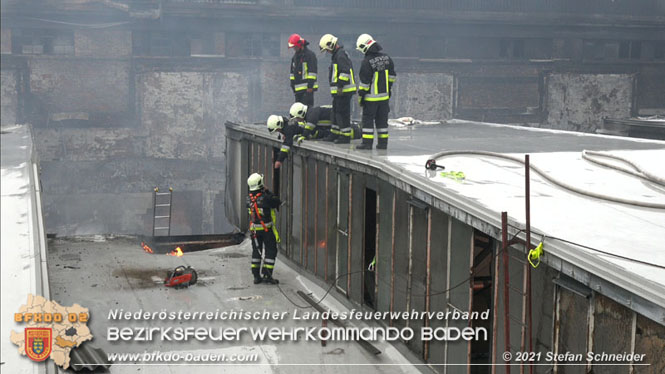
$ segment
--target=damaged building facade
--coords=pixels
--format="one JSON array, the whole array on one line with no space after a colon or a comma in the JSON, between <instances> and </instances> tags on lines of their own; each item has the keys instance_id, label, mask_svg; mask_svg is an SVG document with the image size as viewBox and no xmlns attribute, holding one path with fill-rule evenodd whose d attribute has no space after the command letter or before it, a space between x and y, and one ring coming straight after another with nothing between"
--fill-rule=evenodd
<instances>
[{"instance_id":1,"label":"damaged building facade","mask_svg":"<svg viewBox=\"0 0 665 374\"><path fill-rule=\"evenodd\" d=\"M266 186L285 200L276 217L281 239L279 259L286 258L306 277L320 281L335 297L349 301L350 307L372 312L490 312L489 320L388 318L377 321L386 326L420 328L485 328L489 338L472 341L420 340L417 335L403 344L436 373L662 373L665 369L665 267L661 245L650 240L665 233L662 223L664 205L661 194L659 209L633 209L627 218L616 204L597 200L572 202L586 207L586 223L580 224L565 200L576 199L575 193L563 198L541 190L532 192L531 204L539 207L537 225L545 225L545 217L566 222L563 227L584 225L583 241L597 247L586 253L584 244L553 240L548 231L531 234L531 250L544 241L546 256L533 267L527 257L524 218L524 176L519 174L520 166L508 165L499 172L518 180L518 187L491 179L492 170L465 170L471 180L463 186L468 189L488 183L505 194L486 192L488 200L463 195L449 185L441 185L425 173L425 159L413 170L399 164L413 155L432 155L441 150L466 152L470 149L506 153L551 153L559 170L566 151L626 149L665 151L664 142L647 143L547 131L545 143L542 132L468 122L461 124L433 125L400 130L392 127L390 153L360 151L320 142L306 142L290 151L289 160L278 169L272 168L281 143L260 126L227 123L226 215L240 230L248 230L250 219L245 203L247 177L252 173L263 173ZM618 247L631 253L630 258L640 261L637 241L645 245L650 264L638 270L624 262L614 263L594 252ZM502 206L512 197L519 207L504 217L487 205L489 199ZM628 359L588 359L588 352L624 357ZM606 221L595 222L594 216L606 214L605 208L614 215ZM639 215L634 226L652 228L634 233L629 222ZM519 356L523 352L534 352L534 356ZM375 261L375 271L365 270Z\"/></svg>"},{"instance_id":2,"label":"damaged building facade","mask_svg":"<svg viewBox=\"0 0 665 374\"><path fill-rule=\"evenodd\" d=\"M41 164L47 231L63 235L101 233L149 233L151 228L151 192L154 187L174 187L174 234L220 233L232 229L224 215L225 121L262 122L269 114L286 112L292 100L287 78L291 51L286 48L287 35L297 31L314 44L323 33L333 32L341 38L357 67L362 56L353 48L356 36L369 31L396 61L398 75L391 116L434 120L460 118L593 132L605 117L621 118L665 113L665 37L663 26L665 6L661 0L617 1L493 1L478 3L463 1L315 1L311 0L185 1L125 1L47 0L35 2L3 0L1 38L2 66L2 124L31 123ZM325 79L321 79L316 104L330 103ZM319 55L320 70L324 72L330 57Z\"/></svg>"}]
</instances>

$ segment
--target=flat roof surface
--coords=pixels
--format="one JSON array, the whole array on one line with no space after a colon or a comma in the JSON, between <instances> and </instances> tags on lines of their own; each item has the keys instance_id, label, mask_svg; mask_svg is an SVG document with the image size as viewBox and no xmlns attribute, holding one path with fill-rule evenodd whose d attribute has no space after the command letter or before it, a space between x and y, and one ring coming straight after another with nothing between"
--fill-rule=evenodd
<instances>
[{"instance_id":1,"label":"flat roof surface","mask_svg":"<svg viewBox=\"0 0 665 374\"><path fill-rule=\"evenodd\" d=\"M28 373L45 372L45 365L33 365L31 361L17 353L18 347L9 341L10 329L20 333L25 327L14 322L13 316L27 300L27 293L43 295L42 270L40 252L39 232L36 202L33 195L34 187L31 177L33 170L32 158L33 146L29 128L23 125L2 127L0 151L1 175L1 235L1 256L0 261L2 278L1 285L2 304L1 311L1 353L4 369L16 373Z\"/></svg>"},{"instance_id":2,"label":"flat roof surface","mask_svg":"<svg viewBox=\"0 0 665 374\"><path fill-rule=\"evenodd\" d=\"M317 141L303 142L305 148L373 166L413 183L416 187L500 228L500 212L507 211L511 222L525 223L525 185L524 166L517 162L488 156L456 155L439 158L437 163L446 167L445 171L462 171L465 176L465 180L453 180L438 173L428 173L423 165L430 156L442 151L478 151L495 152L523 159L525 153L530 154L531 163L549 175L575 187L601 194L665 206L665 188L636 177L582 159L582 150L598 151L627 158L644 170L665 179L665 142L660 141L455 120L440 124L401 126L390 126L389 150L355 151L360 141L355 139L350 146ZM665 308L665 218L665 209L647 208L612 202L582 195L556 186L531 170L531 212L532 242L544 241L545 254L549 253ZM653 266L623 259L550 238L559 238L609 253L658 265ZM266 137L268 133L262 127L242 125L243 130Z\"/></svg>"},{"instance_id":3,"label":"flat roof surface","mask_svg":"<svg viewBox=\"0 0 665 374\"><path fill-rule=\"evenodd\" d=\"M138 353L159 351L165 354L171 353L258 354L259 361L233 366L208 366L191 362L168 363L152 362L147 365L132 361L117 363L109 369L111 373L195 373L221 372L264 373L309 373L313 371L325 373L356 373L360 369L355 364L362 364L363 373L419 373L418 368L413 366L396 348L385 342L372 342L382 353L376 356L369 353L356 342L329 341L325 348L318 341L276 342L268 340L256 342L250 338L225 342L200 342L193 339L186 342L162 341L158 338L150 342L111 342L106 339L107 329L111 327L201 327L205 328L278 327L321 327L321 320L294 320L292 316L297 308L301 314L314 309L300 309L291 303L276 286L263 284L254 285L250 269L251 244L248 239L239 245L188 253L181 257L145 253L140 246L141 240L133 237L115 237L94 236L77 238L57 238L49 240L48 263L52 288L52 299L63 305L79 304L91 311L88 326L95 338L89 343L109 353ZM205 321L163 320L133 321L109 319L109 311L118 309L127 312L198 312L235 311L288 313L287 318L276 320L223 320ZM327 292L285 264L278 254L274 277L279 279L282 291L296 304L303 306L309 305L295 293L298 289L311 295L317 301ZM197 284L185 289L167 288L162 284L167 272L180 265L191 266L198 272L199 280ZM339 312L347 309L329 294L321 304L324 308ZM354 320L348 324L363 327L365 323Z\"/></svg>"}]
</instances>

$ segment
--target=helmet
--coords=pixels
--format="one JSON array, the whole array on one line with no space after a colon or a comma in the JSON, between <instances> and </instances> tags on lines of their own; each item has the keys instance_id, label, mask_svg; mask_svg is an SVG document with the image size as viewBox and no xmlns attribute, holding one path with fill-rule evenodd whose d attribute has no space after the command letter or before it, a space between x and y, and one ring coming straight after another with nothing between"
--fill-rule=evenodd
<instances>
[{"instance_id":1,"label":"helmet","mask_svg":"<svg viewBox=\"0 0 665 374\"><path fill-rule=\"evenodd\" d=\"M362 34L357 38L356 45L356 49L358 50L364 54L366 54L370 46L374 44L376 42L372 37L371 35L367 34Z\"/></svg>"},{"instance_id":2,"label":"helmet","mask_svg":"<svg viewBox=\"0 0 665 374\"><path fill-rule=\"evenodd\" d=\"M300 48L304 47L305 43L305 39L304 39L298 34L293 33L289 38L288 41L288 47L290 48L297 47L295 48Z\"/></svg>"},{"instance_id":3,"label":"helmet","mask_svg":"<svg viewBox=\"0 0 665 374\"><path fill-rule=\"evenodd\" d=\"M337 43L338 38L331 34L326 34L321 37L319 44L319 46L321 50L321 52L328 50L329 51L333 51L335 46Z\"/></svg>"},{"instance_id":4,"label":"helmet","mask_svg":"<svg viewBox=\"0 0 665 374\"><path fill-rule=\"evenodd\" d=\"M264 178L262 174L254 173L252 174L251 174L247 180L247 182L250 191L256 191L261 189L264 187L263 182L263 178Z\"/></svg>"},{"instance_id":5,"label":"helmet","mask_svg":"<svg viewBox=\"0 0 665 374\"><path fill-rule=\"evenodd\" d=\"M277 130L278 130L282 129L284 125L284 121L282 116L274 115L270 115L267 121L267 126L269 130L271 133Z\"/></svg>"},{"instance_id":6,"label":"helmet","mask_svg":"<svg viewBox=\"0 0 665 374\"><path fill-rule=\"evenodd\" d=\"M291 106L290 111L290 115L293 117L304 118L307 112L308 107L300 102L296 102Z\"/></svg>"}]
</instances>

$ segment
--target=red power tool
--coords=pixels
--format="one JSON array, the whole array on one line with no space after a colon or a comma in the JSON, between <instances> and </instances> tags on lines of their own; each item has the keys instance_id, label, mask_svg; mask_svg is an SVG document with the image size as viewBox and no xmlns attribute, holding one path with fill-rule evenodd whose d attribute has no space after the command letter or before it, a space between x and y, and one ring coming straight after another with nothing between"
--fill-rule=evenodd
<instances>
[{"instance_id":1,"label":"red power tool","mask_svg":"<svg viewBox=\"0 0 665 374\"><path fill-rule=\"evenodd\" d=\"M167 276L164 281L164 285L167 287L181 288L185 288L190 286L196 284L198 278L197 273L194 269L189 266L178 266L172 272L167 274Z\"/></svg>"}]
</instances>

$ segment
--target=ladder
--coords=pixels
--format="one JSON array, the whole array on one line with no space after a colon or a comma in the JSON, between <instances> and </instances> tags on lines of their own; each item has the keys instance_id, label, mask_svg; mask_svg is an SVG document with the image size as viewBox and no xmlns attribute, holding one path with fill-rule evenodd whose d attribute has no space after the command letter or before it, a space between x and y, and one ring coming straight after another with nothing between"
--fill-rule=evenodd
<instances>
[{"instance_id":1,"label":"ladder","mask_svg":"<svg viewBox=\"0 0 665 374\"><path fill-rule=\"evenodd\" d=\"M170 186L167 192L160 192L159 188L155 187L153 191L153 228L152 233L153 237L157 236L157 232L161 233L160 236L164 236L164 232L166 232L166 236L170 236L170 232L172 207L172 196L173 190Z\"/></svg>"}]
</instances>

